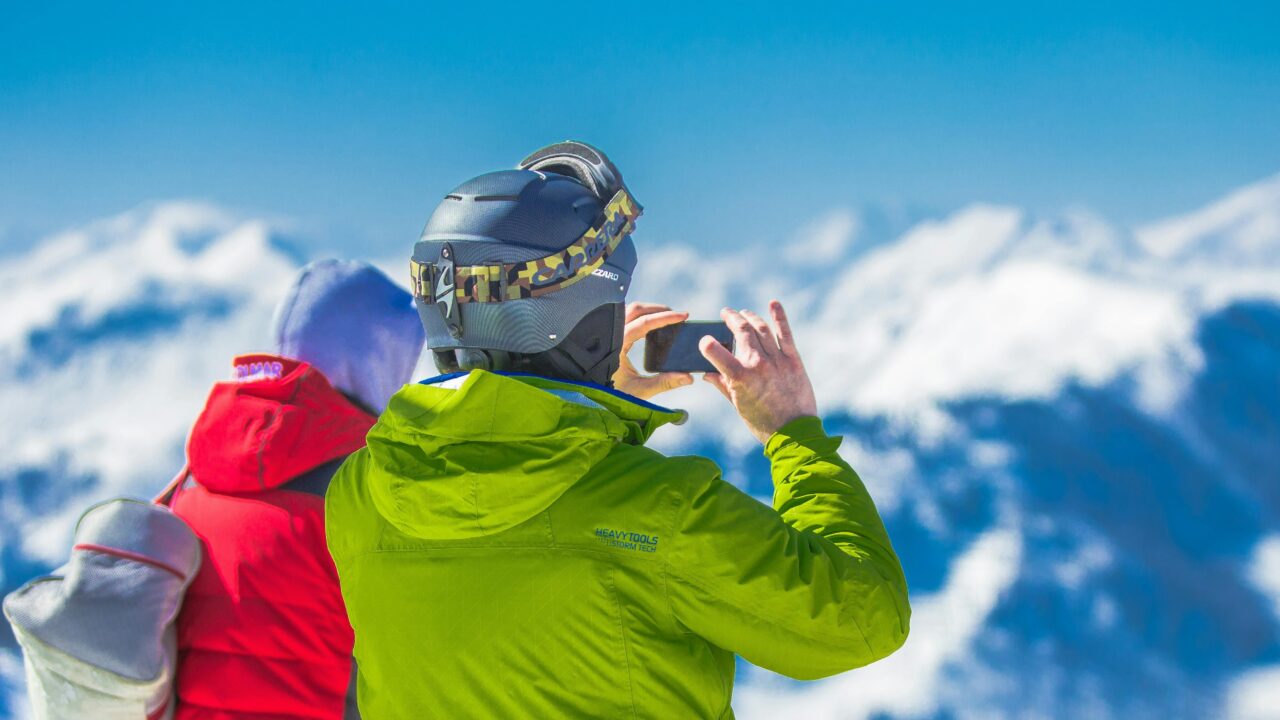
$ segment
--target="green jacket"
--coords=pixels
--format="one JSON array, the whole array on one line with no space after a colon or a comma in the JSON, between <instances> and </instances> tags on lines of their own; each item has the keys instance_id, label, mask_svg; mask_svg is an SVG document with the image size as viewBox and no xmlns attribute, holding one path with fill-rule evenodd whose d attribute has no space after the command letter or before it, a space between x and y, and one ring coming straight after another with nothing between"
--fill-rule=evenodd
<instances>
[{"instance_id":1,"label":"green jacket","mask_svg":"<svg viewBox=\"0 0 1280 720\"><path fill-rule=\"evenodd\" d=\"M766 443L775 489L772 509L724 481L716 464L702 457L667 457L641 445L660 424L683 421L683 415L610 390L535 377L477 372L401 389L368 436L368 446L349 457L331 483L326 500L327 536L355 636L360 710L365 718L729 718L736 652L756 665L799 679L820 678L873 662L900 648L907 635L910 610L903 572L869 494L815 418L798 418Z\"/></svg>"}]
</instances>

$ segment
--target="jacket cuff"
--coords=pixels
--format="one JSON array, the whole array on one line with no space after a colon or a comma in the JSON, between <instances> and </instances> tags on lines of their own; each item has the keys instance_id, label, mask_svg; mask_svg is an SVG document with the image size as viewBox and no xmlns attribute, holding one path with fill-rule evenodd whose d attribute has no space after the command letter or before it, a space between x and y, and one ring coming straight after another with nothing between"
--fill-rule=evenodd
<instances>
[{"instance_id":1,"label":"jacket cuff","mask_svg":"<svg viewBox=\"0 0 1280 720\"><path fill-rule=\"evenodd\" d=\"M785 449L799 445L811 447L815 444L826 445L820 441L833 439L826 433L820 418L813 416L803 416L790 421L777 430L765 443L764 450L766 457L773 459L777 454Z\"/></svg>"}]
</instances>

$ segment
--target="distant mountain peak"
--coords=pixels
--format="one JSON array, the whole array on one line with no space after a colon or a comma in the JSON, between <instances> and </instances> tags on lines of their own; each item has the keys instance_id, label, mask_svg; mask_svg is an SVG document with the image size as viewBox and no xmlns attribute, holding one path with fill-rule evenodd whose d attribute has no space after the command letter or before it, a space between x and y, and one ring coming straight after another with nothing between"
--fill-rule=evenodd
<instances>
[{"instance_id":1,"label":"distant mountain peak","mask_svg":"<svg viewBox=\"0 0 1280 720\"><path fill-rule=\"evenodd\" d=\"M1135 235L1140 245L1150 254L1161 259L1191 259L1222 264L1264 262L1274 265L1280 264L1280 173L1238 190L1202 208L1186 214L1158 221L1138 228Z\"/></svg>"},{"instance_id":2,"label":"distant mountain peak","mask_svg":"<svg viewBox=\"0 0 1280 720\"><path fill-rule=\"evenodd\" d=\"M79 332L101 320L136 314L135 307L181 314L184 307L236 304L250 296L277 296L285 279L297 267L297 261L278 248L272 227L263 220L239 218L211 204L192 201L153 202L112 217L55 235L29 252L0 260L0 282L7 290L0 302L0 353L19 365L35 336L45 337L70 320Z\"/></svg>"}]
</instances>

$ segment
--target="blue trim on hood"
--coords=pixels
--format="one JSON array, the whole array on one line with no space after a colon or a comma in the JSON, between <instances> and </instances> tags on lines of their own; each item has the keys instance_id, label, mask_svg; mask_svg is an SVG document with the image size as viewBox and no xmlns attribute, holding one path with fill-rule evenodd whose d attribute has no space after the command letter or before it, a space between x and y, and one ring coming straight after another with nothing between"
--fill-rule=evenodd
<instances>
[{"instance_id":1,"label":"blue trim on hood","mask_svg":"<svg viewBox=\"0 0 1280 720\"><path fill-rule=\"evenodd\" d=\"M498 371L485 371L497 375L508 377L531 377L569 385L582 387L605 392L615 397L653 411L680 415L684 412L657 405L615 389L589 382L567 380L538 375L533 373ZM469 375L471 371L461 371L441 375L419 381L423 385L433 385L456 378Z\"/></svg>"}]
</instances>

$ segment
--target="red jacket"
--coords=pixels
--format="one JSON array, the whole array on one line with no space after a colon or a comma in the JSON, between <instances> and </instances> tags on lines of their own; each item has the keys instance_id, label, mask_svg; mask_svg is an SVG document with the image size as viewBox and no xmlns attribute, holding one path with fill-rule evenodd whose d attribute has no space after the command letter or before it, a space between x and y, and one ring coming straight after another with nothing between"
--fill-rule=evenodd
<instances>
[{"instance_id":1,"label":"red jacket","mask_svg":"<svg viewBox=\"0 0 1280 720\"><path fill-rule=\"evenodd\" d=\"M187 444L190 477L175 494L171 508L202 538L205 553L201 569L186 594L178 624L177 720L204 720L240 718L342 718L350 678L353 636L341 598L337 575L325 544L323 493L332 474L347 455L361 447L374 419L335 390L320 372L305 363L260 354L236 359L237 381L216 384Z\"/></svg>"}]
</instances>

